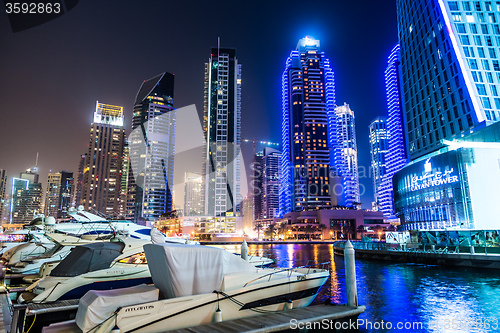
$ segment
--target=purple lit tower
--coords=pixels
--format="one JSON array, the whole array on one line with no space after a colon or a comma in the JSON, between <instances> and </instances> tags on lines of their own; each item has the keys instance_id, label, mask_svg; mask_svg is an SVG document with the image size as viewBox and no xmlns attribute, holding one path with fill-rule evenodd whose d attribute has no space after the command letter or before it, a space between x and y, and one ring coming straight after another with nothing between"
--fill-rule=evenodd
<instances>
[{"instance_id":1,"label":"purple lit tower","mask_svg":"<svg viewBox=\"0 0 500 333\"><path fill-rule=\"evenodd\" d=\"M379 206L384 215L390 219L396 219L394 212L393 189L392 176L407 164L407 157L405 137L400 90L399 70L400 62L400 47L398 43L392 50L388 59L388 64L385 73L385 81L386 87L388 112L387 125L388 151L386 155L386 172L383 177L380 185L379 196Z\"/></svg>"}]
</instances>

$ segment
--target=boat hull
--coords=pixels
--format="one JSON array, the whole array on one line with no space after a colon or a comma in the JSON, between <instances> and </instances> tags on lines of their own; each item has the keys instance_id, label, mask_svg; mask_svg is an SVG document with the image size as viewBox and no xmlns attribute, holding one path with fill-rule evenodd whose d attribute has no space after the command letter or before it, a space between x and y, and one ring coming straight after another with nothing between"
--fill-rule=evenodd
<instances>
[{"instance_id":1,"label":"boat hull","mask_svg":"<svg viewBox=\"0 0 500 333\"><path fill-rule=\"evenodd\" d=\"M294 308L309 306L329 276L328 271L304 276L293 276L280 282L272 280L248 285L244 287L221 293L212 293L192 296L188 296L125 307L118 312L116 323L121 332L159 332L215 322L217 308L221 311L223 320L229 320L247 317L272 311L282 311L288 307L287 302L292 301ZM114 318L108 323L103 324L97 332L107 332L111 330L115 322Z\"/></svg>"}]
</instances>

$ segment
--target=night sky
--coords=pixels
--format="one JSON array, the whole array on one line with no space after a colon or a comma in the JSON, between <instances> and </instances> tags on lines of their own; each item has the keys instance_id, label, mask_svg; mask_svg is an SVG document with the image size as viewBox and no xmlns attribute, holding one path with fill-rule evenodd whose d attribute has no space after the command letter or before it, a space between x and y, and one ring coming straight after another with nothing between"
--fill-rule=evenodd
<instances>
[{"instance_id":1,"label":"night sky","mask_svg":"<svg viewBox=\"0 0 500 333\"><path fill-rule=\"evenodd\" d=\"M0 148L0 167L7 170L9 180L35 164L36 153L40 152L39 171L45 192L47 172L66 170L77 172L79 156L87 150L90 126L96 101L124 106L127 133L129 133L134 99L142 81L165 71L176 74L174 104L177 108L193 104L202 112L203 100L204 63L208 60L211 47L217 47L217 37L221 38L221 47L234 47L242 69L242 137L281 142L281 76L286 58L300 39L307 35L320 40L322 49L330 60L335 74L336 98L338 104L348 103L355 112L359 167L368 170L370 162L368 135L368 125L375 116L386 115L384 72L388 54L397 41L396 0L370 1L353 1L337 0L308 2L300 1L153 1L149 0L121 1L82 0L75 8L59 18L29 30L13 33L4 10L0 13L0 106L1 113ZM373 199L372 179L361 178L366 193L360 198L365 208L369 208ZM249 160L252 150L251 144L244 144L245 158Z\"/></svg>"}]
</instances>

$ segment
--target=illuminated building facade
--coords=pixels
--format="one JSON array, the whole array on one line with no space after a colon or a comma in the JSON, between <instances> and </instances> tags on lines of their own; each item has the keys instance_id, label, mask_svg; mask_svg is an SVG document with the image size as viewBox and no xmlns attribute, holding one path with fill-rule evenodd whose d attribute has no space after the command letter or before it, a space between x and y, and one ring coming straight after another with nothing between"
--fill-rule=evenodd
<instances>
[{"instance_id":1,"label":"illuminated building facade","mask_svg":"<svg viewBox=\"0 0 500 333\"><path fill-rule=\"evenodd\" d=\"M500 118L500 49L500 5L491 1L400 0L397 3L399 37L401 48L401 70L405 118L410 160L414 160L444 146L442 140L468 131L483 122L492 123Z\"/></svg>"},{"instance_id":2,"label":"illuminated building facade","mask_svg":"<svg viewBox=\"0 0 500 333\"><path fill-rule=\"evenodd\" d=\"M282 153L280 163L280 216L292 211L312 210L328 208L338 204L346 204L344 199L338 201L336 196L332 205L333 191L330 191L333 179L338 179L348 174L340 143L340 136L337 128L338 123L334 108L335 102L334 75L329 62L320 48L320 41L307 37L299 40L296 50L292 51L286 62L286 66L282 76ZM344 198L346 193L341 191Z\"/></svg>"},{"instance_id":3,"label":"illuminated building facade","mask_svg":"<svg viewBox=\"0 0 500 333\"><path fill-rule=\"evenodd\" d=\"M204 120L203 124L204 138L202 170L203 184L203 206L205 215L214 217L214 227L209 230L219 233L234 233L236 229L236 217L240 215L240 210L242 198L240 192L240 179L241 157L240 153L241 129L241 65L235 55L235 50L226 48L212 48L209 60L205 65L204 106Z\"/></svg>"},{"instance_id":4,"label":"illuminated building facade","mask_svg":"<svg viewBox=\"0 0 500 333\"><path fill-rule=\"evenodd\" d=\"M404 122L401 95L400 70L400 47L398 43L392 50L388 58L388 63L385 72L385 80L387 104L388 115L387 120L387 126L388 150L386 156L386 172L383 176L379 191L379 209L384 212L384 216L394 221L396 220L394 209L393 188L392 176L408 163L407 157L406 134L404 127Z\"/></svg>"},{"instance_id":5,"label":"illuminated building facade","mask_svg":"<svg viewBox=\"0 0 500 333\"><path fill-rule=\"evenodd\" d=\"M121 176L120 199L120 206L119 210L120 214L120 218L128 219L127 202L127 194L129 186L128 185L129 179L130 157L130 147L127 141L125 141L123 150L122 163Z\"/></svg>"},{"instance_id":6,"label":"illuminated building facade","mask_svg":"<svg viewBox=\"0 0 500 333\"><path fill-rule=\"evenodd\" d=\"M277 150L272 148L266 147L263 151L256 154L253 167L254 175L252 183L252 187L254 191L254 219L257 220L272 218L277 217L279 212L279 183L280 179L279 172L279 164L281 153Z\"/></svg>"},{"instance_id":7,"label":"illuminated building facade","mask_svg":"<svg viewBox=\"0 0 500 333\"><path fill-rule=\"evenodd\" d=\"M85 159L82 177L82 181L80 205L87 211L97 212L109 217L116 217L119 213L122 158L125 135L125 131L123 127L124 116L123 115L123 107L105 104L97 102L94 114L94 120L91 126L89 145Z\"/></svg>"},{"instance_id":8,"label":"illuminated building facade","mask_svg":"<svg viewBox=\"0 0 500 333\"><path fill-rule=\"evenodd\" d=\"M491 158L497 158L496 150L500 101L498 91L500 82L499 43L500 28L499 23L500 6L495 2L485 1L399 0L397 4L401 59L402 97L410 163L394 175L393 182L396 214L407 229L479 228L488 228L495 217L491 215L492 208L498 200L498 190L493 190L498 174L494 169ZM468 142L482 136L480 141Z\"/></svg>"},{"instance_id":9,"label":"illuminated building facade","mask_svg":"<svg viewBox=\"0 0 500 333\"><path fill-rule=\"evenodd\" d=\"M133 220L137 222L142 221L154 221L163 214L172 210L172 192L174 165L176 114L173 107L174 89L174 75L169 73L165 72L143 82L137 94L133 109L132 132L129 137L130 153L129 179L127 201L127 215L133 215Z\"/></svg>"},{"instance_id":10,"label":"illuminated building facade","mask_svg":"<svg viewBox=\"0 0 500 333\"><path fill-rule=\"evenodd\" d=\"M355 125L355 118L354 111L350 109L348 104L344 103L344 105L335 107L335 111L337 118L337 133L343 157L347 166L346 172L344 175L344 186L343 191L346 198L346 206L354 206L354 204L360 202L359 183L358 166L357 149Z\"/></svg>"},{"instance_id":11,"label":"illuminated building facade","mask_svg":"<svg viewBox=\"0 0 500 333\"><path fill-rule=\"evenodd\" d=\"M4 169L0 169L0 223L3 222L3 218L4 208L6 197L6 187L7 179L6 172Z\"/></svg>"},{"instance_id":12,"label":"illuminated building facade","mask_svg":"<svg viewBox=\"0 0 500 333\"><path fill-rule=\"evenodd\" d=\"M253 228L254 216L254 200L253 196L248 196L243 199L242 204L242 211L244 219L244 229L246 233L250 232Z\"/></svg>"},{"instance_id":13,"label":"illuminated building facade","mask_svg":"<svg viewBox=\"0 0 500 333\"><path fill-rule=\"evenodd\" d=\"M495 207L500 200L500 173L498 172L500 156L500 122L489 126L477 127L475 132L464 137L459 136L453 140L443 140L444 147L437 151L415 160L396 173L393 178L394 190L395 210L405 230L442 230L448 228L471 229L498 229L498 219Z\"/></svg>"},{"instance_id":14,"label":"illuminated building facade","mask_svg":"<svg viewBox=\"0 0 500 333\"><path fill-rule=\"evenodd\" d=\"M39 182L39 176L36 168L29 169L25 172L21 173L19 178L13 178L11 197L10 223L29 223L33 219L35 214L41 214L42 186Z\"/></svg>"},{"instance_id":15,"label":"illuminated building facade","mask_svg":"<svg viewBox=\"0 0 500 333\"><path fill-rule=\"evenodd\" d=\"M202 187L203 179L201 175L193 173L185 173L185 177L184 200L184 216L197 216L202 215Z\"/></svg>"},{"instance_id":16,"label":"illuminated building facade","mask_svg":"<svg viewBox=\"0 0 500 333\"><path fill-rule=\"evenodd\" d=\"M44 212L45 216L51 216L55 218L61 218L65 217L66 213L71 206L71 196L73 188L73 172L62 171L61 172L51 173L48 174L47 186L45 200Z\"/></svg>"},{"instance_id":17,"label":"illuminated building facade","mask_svg":"<svg viewBox=\"0 0 500 333\"><path fill-rule=\"evenodd\" d=\"M388 151L387 117L378 117L373 120L369 126L369 137L371 161L371 175L373 182L374 202L378 208L380 204L380 195L381 189L380 187L382 179L386 172L386 159Z\"/></svg>"}]
</instances>

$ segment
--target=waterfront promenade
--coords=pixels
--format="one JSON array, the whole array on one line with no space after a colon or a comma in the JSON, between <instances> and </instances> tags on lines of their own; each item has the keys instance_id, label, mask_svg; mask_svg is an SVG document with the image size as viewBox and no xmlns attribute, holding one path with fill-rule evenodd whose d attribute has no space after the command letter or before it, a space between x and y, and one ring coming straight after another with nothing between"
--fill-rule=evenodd
<instances>
[{"instance_id":1,"label":"waterfront promenade","mask_svg":"<svg viewBox=\"0 0 500 333\"><path fill-rule=\"evenodd\" d=\"M488 249L480 248L482 253L476 250L471 251L470 247L454 247L450 248L446 247L427 246L422 248L418 246L410 247L402 247L395 244L390 244L374 242L353 242L355 249L356 259L380 260L385 261L444 265L444 266L467 267L494 269L500 269L500 254L488 252ZM338 255L343 255L345 242L334 242L334 253Z\"/></svg>"}]
</instances>

